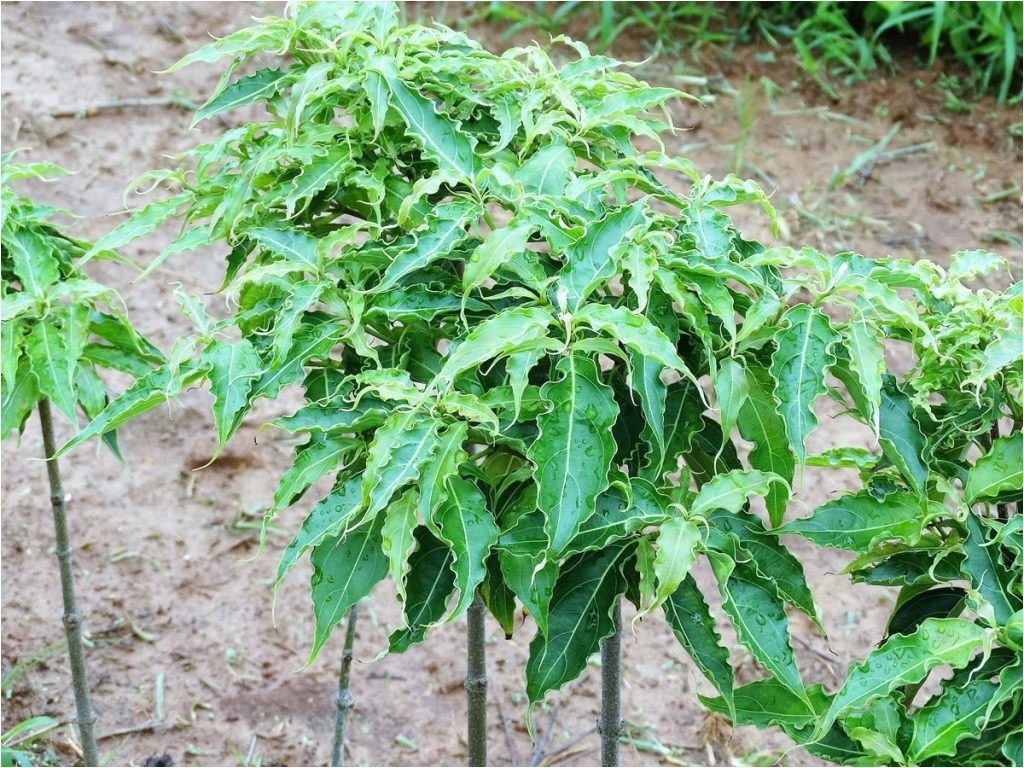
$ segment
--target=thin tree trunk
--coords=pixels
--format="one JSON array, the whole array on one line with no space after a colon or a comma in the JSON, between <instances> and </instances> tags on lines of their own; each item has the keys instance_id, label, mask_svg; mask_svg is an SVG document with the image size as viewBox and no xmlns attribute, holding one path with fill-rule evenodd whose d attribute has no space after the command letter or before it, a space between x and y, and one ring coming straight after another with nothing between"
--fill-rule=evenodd
<instances>
[{"instance_id":1,"label":"thin tree trunk","mask_svg":"<svg viewBox=\"0 0 1024 768\"><path fill-rule=\"evenodd\" d=\"M344 766L344 759L345 737L348 713L355 704L349 690L349 681L358 612L358 601L350 610L339 678L339 687L336 702L336 717L334 741L332 754L331 765L337 767Z\"/></svg>"},{"instance_id":2,"label":"thin tree trunk","mask_svg":"<svg viewBox=\"0 0 1024 768\"><path fill-rule=\"evenodd\" d=\"M619 743L622 731L620 690L621 672L621 601L616 601L613 614L614 630L613 634L601 642L602 686L601 714L599 724L601 739L601 766L619 766Z\"/></svg>"},{"instance_id":3,"label":"thin tree trunk","mask_svg":"<svg viewBox=\"0 0 1024 768\"><path fill-rule=\"evenodd\" d=\"M94 728L96 720L91 705L81 630L82 620L77 604L72 567L66 510L66 500L56 459L52 458L56 451L50 402L45 398L40 400L38 406L48 473L56 542L56 555L59 566L64 608L63 623L65 628L77 717L83 752L84 766L99 766L99 760Z\"/></svg>"},{"instance_id":4,"label":"thin tree trunk","mask_svg":"<svg viewBox=\"0 0 1024 768\"><path fill-rule=\"evenodd\" d=\"M469 766L487 766L487 685L485 639L485 608L482 600L477 594L467 612L467 671L464 683L467 691L468 713L468 722Z\"/></svg>"}]
</instances>

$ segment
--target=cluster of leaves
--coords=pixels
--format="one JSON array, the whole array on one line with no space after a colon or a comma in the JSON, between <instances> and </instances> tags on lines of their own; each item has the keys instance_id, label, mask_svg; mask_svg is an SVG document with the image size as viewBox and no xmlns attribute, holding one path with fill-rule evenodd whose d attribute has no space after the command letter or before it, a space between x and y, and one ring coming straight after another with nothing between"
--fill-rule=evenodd
<instances>
[{"instance_id":1,"label":"cluster of leaves","mask_svg":"<svg viewBox=\"0 0 1024 768\"><path fill-rule=\"evenodd\" d=\"M865 423L876 413L881 456L849 450L831 453L835 464L860 467L864 488L818 507L811 516L786 523L777 532L797 534L821 546L849 551L856 556L846 569L855 583L900 588L878 649L852 668L839 692L829 697L812 685L805 701L767 680L736 689L732 705L723 698L705 702L722 713L732 706L738 721L763 727L776 724L800 744L825 737L810 750L836 762L905 765L1020 765L1022 760L1022 553L1020 505L1022 501L1022 295L1019 281L1006 291L972 290L963 283L1005 272L1006 262L990 253L972 251L955 254L948 272L928 262L875 261L868 294L854 288L862 312L901 307L894 288L909 288L913 297L881 326L887 338L911 345L914 364L899 383L880 368L880 398L868 404L841 366L830 369L852 397L849 413ZM840 275L821 255L803 252L823 281L833 285L834 300L860 280L850 272ZM920 702L918 694L930 671L953 667L936 694ZM883 342L873 337L861 351L877 363Z\"/></svg>"},{"instance_id":2,"label":"cluster of leaves","mask_svg":"<svg viewBox=\"0 0 1024 768\"><path fill-rule=\"evenodd\" d=\"M777 538L780 531L826 541L826 530L841 530L837 545L886 558L892 539L946 554L964 546L967 514L945 465L969 460L956 450L977 441L982 420L962 429L963 413L886 374L884 338L910 343L928 367L956 314L942 309L989 257L967 253L952 277L924 265L765 247L742 237L723 209L748 202L775 212L756 185L735 178L703 179L686 160L634 148L638 135L656 143L667 125L651 113L679 92L639 82L582 46L560 39L578 54L560 65L536 47L492 55L464 35L442 27L402 27L391 3L307 4L203 47L174 66L230 58L230 65L197 120L257 103L267 119L242 125L184 154L182 167L146 175L169 194L139 209L95 247L115 248L178 216L182 233L157 259L213 243L228 248L224 285L237 310L223 321L209 318L196 296L178 295L197 330L177 343L165 366L135 383L67 446L103 434L197 382L208 382L221 447L257 401L301 383L306 403L274 424L305 439L276 489L275 512L297 503L321 477L334 479L282 556L277 581L307 552L313 560L314 656L351 606L390 575L406 620L389 638L389 651L400 652L423 640L430 628L461 616L477 593L506 632L513 632L518 602L537 623L525 677L531 705L580 675L602 639L613 633L613 609L624 596L644 615L660 609L694 662L721 694L707 703L742 722L779 725L823 758L852 763L877 754L873 709L942 664L965 669L976 653L1001 643L1006 622L989 621L980 587L967 590L972 619L933 616L896 634L835 695L802 680L790 640L787 609L821 622L800 563ZM806 466L861 467L866 489L828 504L807 520L783 523L793 488ZM1019 416L1019 358L978 337L976 357L960 364L965 398L1002 386L998 407ZM815 404L829 396L877 435L878 452L851 446L811 455L805 441L816 426ZM770 677L739 689L718 626L691 571L700 559L709 562L735 635ZM1001 297L972 293L966 312L1006 319ZM266 51L291 62L251 71ZM951 360L933 382L945 389ZM962 425L933 435L923 425ZM759 699L791 707L779 715ZM922 317L921 301L938 302Z\"/></svg>"},{"instance_id":3,"label":"cluster of leaves","mask_svg":"<svg viewBox=\"0 0 1024 768\"><path fill-rule=\"evenodd\" d=\"M2 205L2 225L0 229L0 302L2 306L2 396L0 437L6 438L15 428L20 435L31 412L42 398L48 398L76 427L79 423L78 408L88 422L102 412L112 398L96 369L111 368L136 376L144 375L164 361L162 354L134 330L120 308L121 301L114 292L88 278L80 269L88 254L95 252L91 244L62 234L50 218L66 212L33 202L11 189L10 182L26 179L43 179L68 172L49 163L15 163L13 151L0 157L0 201ZM115 432L107 432L103 438L114 454L118 454ZM94 254L111 259L115 255L102 249Z\"/></svg>"}]
</instances>

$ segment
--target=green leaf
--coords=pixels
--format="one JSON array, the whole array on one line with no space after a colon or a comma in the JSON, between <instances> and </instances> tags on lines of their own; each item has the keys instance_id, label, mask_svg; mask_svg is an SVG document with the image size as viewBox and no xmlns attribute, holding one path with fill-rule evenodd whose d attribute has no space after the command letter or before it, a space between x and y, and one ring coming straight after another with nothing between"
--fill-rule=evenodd
<instances>
[{"instance_id":1,"label":"green leaf","mask_svg":"<svg viewBox=\"0 0 1024 768\"><path fill-rule=\"evenodd\" d=\"M521 554L500 550L498 554L501 572L506 583L536 622L541 634L547 634L550 604L554 585L559 572L558 562L543 559L543 553L546 542L543 530L543 517L538 513L535 520L538 525L530 527L529 531L516 527L510 533L514 536L522 535L527 541L530 533L540 534L536 551L541 554Z\"/></svg>"},{"instance_id":2,"label":"green leaf","mask_svg":"<svg viewBox=\"0 0 1024 768\"><path fill-rule=\"evenodd\" d=\"M346 452L361 445L360 441L327 434L313 434L308 442L298 447L294 463L281 477L274 495L275 509L284 509L297 501L309 488L315 482L325 475L340 468L342 459Z\"/></svg>"},{"instance_id":3,"label":"green leaf","mask_svg":"<svg viewBox=\"0 0 1024 768\"><path fill-rule=\"evenodd\" d=\"M208 365L211 392L214 398L213 411L218 437L217 454L238 428L250 407L249 394L256 379L263 371L263 364L251 343L244 338L232 343L214 341L203 351L202 360Z\"/></svg>"},{"instance_id":4,"label":"green leaf","mask_svg":"<svg viewBox=\"0 0 1024 768\"><path fill-rule=\"evenodd\" d=\"M977 678L962 686L944 685L940 693L915 712L912 719L913 731L908 757L911 765L922 765L927 758L956 754L958 743L967 737L979 737L991 714L991 703L998 689L997 685L983 678Z\"/></svg>"},{"instance_id":5,"label":"green leaf","mask_svg":"<svg viewBox=\"0 0 1024 768\"><path fill-rule=\"evenodd\" d=\"M710 525L728 535L732 535L743 550L750 554L752 563L761 575L774 583L779 596L805 613L823 631L818 611L811 592L806 583L804 572L801 562L782 545L774 534L766 530L755 515L741 510L729 511L717 508L707 519Z\"/></svg>"},{"instance_id":6,"label":"green leaf","mask_svg":"<svg viewBox=\"0 0 1024 768\"><path fill-rule=\"evenodd\" d=\"M245 234L254 240L263 248L281 257L288 262L302 265L310 270L315 272L317 268L317 239L299 229L278 229L263 227L258 227L253 229L247 230Z\"/></svg>"},{"instance_id":7,"label":"green leaf","mask_svg":"<svg viewBox=\"0 0 1024 768\"><path fill-rule=\"evenodd\" d=\"M1007 492L1019 492L1024 484L1024 449L1019 435L1010 435L996 439L987 453L976 461L970 470L964 490L965 502L973 504L980 500L994 499Z\"/></svg>"},{"instance_id":8,"label":"green leaf","mask_svg":"<svg viewBox=\"0 0 1024 768\"><path fill-rule=\"evenodd\" d=\"M458 421L451 424L439 434L436 450L422 468L418 484L420 491L418 509L420 517L432 530L435 535L440 535L433 520L435 512L449 494L448 479L457 476L459 466L466 458L466 452L463 446L467 439L468 425L465 421Z\"/></svg>"},{"instance_id":9,"label":"green leaf","mask_svg":"<svg viewBox=\"0 0 1024 768\"><path fill-rule=\"evenodd\" d=\"M964 575L969 578L973 586L992 607L997 625L1005 625L1012 615L1019 607L1019 598L1016 606L1012 605L1009 597L1015 581L1019 582L1019 570L1016 578L1010 574L1002 557L1002 551L995 541L988 538L986 534L987 525L976 514L968 513L966 520L968 535L963 545L965 557L962 568Z\"/></svg>"},{"instance_id":10,"label":"green leaf","mask_svg":"<svg viewBox=\"0 0 1024 768\"><path fill-rule=\"evenodd\" d=\"M815 719L816 713L806 698L794 694L786 686L776 679L763 679L741 686L733 691L733 707L729 707L729 701L725 697L715 698L700 696L701 702L710 710L734 718L738 724L755 726L760 729L776 726L782 727L788 732L804 728Z\"/></svg>"},{"instance_id":11,"label":"green leaf","mask_svg":"<svg viewBox=\"0 0 1024 768\"><path fill-rule=\"evenodd\" d=\"M162 250L144 269L136 280L146 276L153 272L169 257L181 253L192 251L211 243L214 239L208 228L204 226L197 226L183 232L169 245Z\"/></svg>"},{"instance_id":12,"label":"green leaf","mask_svg":"<svg viewBox=\"0 0 1024 768\"><path fill-rule=\"evenodd\" d=\"M735 359L729 358L720 363L714 377L713 383L715 394L716 405L719 411L719 420L723 435L730 435L739 418L739 411L746 402L749 395L748 375L742 364Z\"/></svg>"},{"instance_id":13,"label":"green leaf","mask_svg":"<svg viewBox=\"0 0 1024 768\"><path fill-rule=\"evenodd\" d=\"M454 249L469 239L469 226L482 214L478 203L459 200L438 207L427 221L426 229L418 233L415 242L400 251L385 271L379 284L372 289L372 293L379 294L394 288L406 276L429 265L438 259L450 257Z\"/></svg>"},{"instance_id":14,"label":"green leaf","mask_svg":"<svg viewBox=\"0 0 1024 768\"><path fill-rule=\"evenodd\" d=\"M377 138L383 128L390 103L388 85L381 73L367 70L363 82L363 87L368 97L373 128L373 139Z\"/></svg>"},{"instance_id":15,"label":"green leaf","mask_svg":"<svg viewBox=\"0 0 1024 768\"><path fill-rule=\"evenodd\" d=\"M203 372L198 369L192 368L174 375L165 369L159 369L139 378L72 439L57 451L57 458L84 441L111 431L180 393L186 387L193 383Z\"/></svg>"},{"instance_id":16,"label":"green leaf","mask_svg":"<svg viewBox=\"0 0 1024 768\"><path fill-rule=\"evenodd\" d=\"M394 495L407 484L414 482L419 478L421 469L430 461L439 444L436 422L428 419L414 420L415 412L396 412L391 415L377 431L368 450L366 468L363 475L363 492L366 503L365 515L373 516L388 505Z\"/></svg>"},{"instance_id":17,"label":"green leaf","mask_svg":"<svg viewBox=\"0 0 1024 768\"><path fill-rule=\"evenodd\" d=\"M407 582L407 597L404 612L406 626L389 635L389 652L401 653L423 640L429 627L437 623L444 615L455 584L455 576L452 566L454 559L452 551L444 542L436 538L425 527L419 526L415 533L417 548L410 558Z\"/></svg>"},{"instance_id":18,"label":"green leaf","mask_svg":"<svg viewBox=\"0 0 1024 768\"><path fill-rule=\"evenodd\" d=\"M817 424L813 406L818 397L826 392L825 371L837 360L831 350L839 338L826 317L821 311L806 304L797 304L784 314L785 327L775 333L776 350L772 357L771 374L775 381L775 395L779 402L789 441L798 462L802 464L806 456L805 443L807 437Z\"/></svg>"},{"instance_id":19,"label":"green leaf","mask_svg":"<svg viewBox=\"0 0 1024 768\"><path fill-rule=\"evenodd\" d=\"M644 316L636 314L623 307L613 307L603 304L588 304L574 316L574 321L586 323L597 333L603 333L638 353L667 367L672 368L696 384L696 379L684 361L678 355L674 345L667 336Z\"/></svg>"},{"instance_id":20,"label":"green leaf","mask_svg":"<svg viewBox=\"0 0 1024 768\"><path fill-rule=\"evenodd\" d=\"M43 319L34 325L26 338L24 348L41 393L50 399L53 403L73 424L77 425L76 401L77 397L74 381L74 375L79 351L73 348L69 324L72 320L69 312L62 328L58 328L48 319Z\"/></svg>"},{"instance_id":21,"label":"green leaf","mask_svg":"<svg viewBox=\"0 0 1024 768\"><path fill-rule=\"evenodd\" d=\"M399 602L404 603L406 596L406 577L409 556L415 547L414 532L417 525L417 509L418 495L415 489L410 489L398 499L387 506L382 514L384 521L382 529L382 549L389 562L389 569Z\"/></svg>"},{"instance_id":22,"label":"green leaf","mask_svg":"<svg viewBox=\"0 0 1024 768\"><path fill-rule=\"evenodd\" d=\"M332 185L339 183L353 167L352 151L350 147L340 144L329 148L327 156L319 157L303 167L300 174L293 180L291 189L284 200L287 211L291 214L299 202L310 198Z\"/></svg>"},{"instance_id":23,"label":"green leaf","mask_svg":"<svg viewBox=\"0 0 1024 768\"><path fill-rule=\"evenodd\" d=\"M286 46L294 30L293 24L281 18L273 23L245 28L206 45L190 53L171 66L164 72L172 73L192 64L200 62L211 63L228 56L240 58L261 50L278 50Z\"/></svg>"},{"instance_id":24,"label":"green leaf","mask_svg":"<svg viewBox=\"0 0 1024 768\"><path fill-rule=\"evenodd\" d=\"M656 578L656 586L653 603L647 606L642 606L642 613L646 613L662 605L680 586L694 564L698 553L698 548L703 540L701 531L695 523L682 517L673 517L660 525L657 537L657 548L653 567Z\"/></svg>"},{"instance_id":25,"label":"green leaf","mask_svg":"<svg viewBox=\"0 0 1024 768\"><path fill-rule=\"evenodd\" d=\"M253 400L259 397L275 397L284 385L302 380L304 373L302 366L313 357L328 355L341 334L341 328L336 322L320 320L309 324L304 322L296 332L291 348L280 365L269 370L258 379L250 395Z\"/></svg>"},{"instance_id":26,"label":"green leaf","mask_svg":"<svg viewBox=\"0 0 1024 768\"><path fill-rule=\"evenodd\" d=\"M538 307L524 307L505 310L488 318L475 327L459 344L450 349L443 366L436 378L435 385L445 382L451 383L459 373L478 366L485 361L498 356L537 348L538 343L547 338L547 329L553 319L548 311Z\"/></svg>"},{"instance_id":27,"label":"green leaf","mask_svg":"<svg viewBox=\"0 0 1024 768\"><path fill-rule=\"evenodd\" d=\"M608 474L615 451L611 430L618 413L611 388L600 382L594 362L586 357L571 355L560 360L556 369L561 377L544 385L541 390L542 398L551 404L550 410L537 418L539 434L528 450L527 456L537 469L538 505L545 515L545 527L552 554L557 556L578 533L581 525L596 512L596 498L609 487Z\"/></svg>"},{"instance_id":28,"label":"green leaf","mask_svg":"<svg viewBox=\"0 0 1024 768\"><path fill-rule=\"evenodd\" d=\"M912 544L920 535L925 511L919 498L908 492L889 493L884 499L878 499L865 489L857 493L844 495L817 508L810 517L794 520L777 529L778 534L795 533L814 542L820 546L858 551L867 550L877 542L885 540L901 540Z\"/></svg>"},{"instance_id":29,"label":"green leaf","mask_svg":"<svg viewBox=\"0 0 1024 768\"><path fill-rule=\"evenodd\" d=\"M678 469L678 457L689 452L695 437L703 425L701 414L704 407L697 390L699 388L688 381L679 381L667 386L664 427L665 448L663 457L658 457L651 452L648 458L649 464L644 469L644 476L659 485L664 474L674 472Z\"/></svg>"},{"instance_id":30,"label":"green leaf","mask_svg":"<svg viewBox=\"0 0 1024 768\"><path fill-rule=\"evenodd\" d=\"M666 618L676 637L700 670L721 694L727 714L733 717L733 697L734 675L729 660L729 651L723 645L715 622L696 582L691 575L687 575L676 591L669 596L663 607Z\"/></svg>"},{"instance_id":31,"label":"green leaf","mask_svg":"<svg viewBox=\"0 0 1024 768\"><path fill-rule=\"evenodd\" d=\"M32 229L19 229L10 234L3 244L13 260L13 268L25 292L36 297L42 296L45 288L57 282L60 278L58 263L52 252L52 248Z\"/></svg>"},{"instance_id":32,"label":"green leaf","mask_svg":"<svg viewBox=\"0 0 1024 768\"><path fill-rule=\"evenodd\" d=\"M467 294L485 283L499 267L505 263L514 255L525 251L534 227L526 222L491 231L482 244L476 248L465 267L463 275L463 293Z\"/></svg>"},{"instance_id":33,"label":"green leaf","mask_svg":"<svg viewBox=\"0 0 1024 768\"><path fill-rule=\"evenodd\" d=\"M564 550L565 555L575 554L594 549L600 549L647 526L660 523L671 515L668 510L669 500L660 494L646 481L634 477L632 499L630 499L615 485L597 498L596 512L581 525L579 532ZM542 551L547 542L542 523L539 528L538 550Z\"/></svg>"},{"instance_id":34,"label":"green leaf","mask_svg":"<svg viewBox=\"0 0 1024 768\"><path fill-rule=\"evenodd\" d=\"M21 430L25 422L40 398L37 380L31 370L29 361L26 357L22 357L15 375L15 381L13 386L7 386L3 388L2 404L0 404L0 437L5 438L13 428Z\"/></svg>"},{"instance_id":35,"label":"green leaf","mask_svg":"<svg viewBox=\"0 0 1024 768\"><path fill-rule=\"evenodd\" d=\"M516 616L515 594L506 584L502 575L497 554L492 554L487 560L487 576L479 590L483 602L502 628L506 639L512 638Z\"/></svg>"},{"instance_id":36,"label":"green leaf","mask_svg":"<svg viewBox=\"0 0 1024 768\"><path fill-rule=\"evenodd\" d=\"M547 635L539 631L530 643L530 653L526 668L526 687L531 709L548 693L575 679L585 669L588 658L599 649L600 641L612 634L614 630L612 611L616 603L626 591L627 583L623 571L631 555L631 542L618 542L605 549L576 556L567 562L556 581L550 607Z\"/></svg>"},{"instance_id":37,"label":"green leaf","mask_svg":"<svg viewBox=\"0 0 1024 768\"><path fill-rule=\"evenodd\" d=\"M817 723L816 738L825 733L838 718L847 712L862 707L900 687L918 683L935 667L945 664L957 668L965 666L976 651L986 643L987 631L974 623L959 618L933 619L924 621L917 631L910 635L894 635L879 648L868 655L864 662L852 667L843 686L833 699L827 712Z\"/></svg>"},{"instance_id":38,"label":"green leaf","mask_svg":"<svg viewBox=\"0 0 1024 768\"><path fill-rule=\"evenodd\" d=\"M729 557L710 551L708 557L717 580L723 600L723 608L735 627L738 638L758 662L789 690L801 698L807 697L796 663L790 639L789 626L783 603L772 588L765 586L765 582L751 564L734 562Z\"/></svg>"},{"instance_id":39,"label":"green leaf","mask_svg":"<svg viewBox=\"0 0 1024 768\"><path fill-rule=\"evenodd\" d=\"M387 575L388 564L381 547L384 516L383 515L339 537L325 539L313 548L311 559L313 570L311 588L315 620L314 641L306 666L314 660L335 626L342 621L351 607L368 595L373 587Z\"/></svg>"},{"instance_id":40,"label":"green leaf","mask_svg":"<svg viewBox=\"0 0 1024 768\"><path fill-rule=\"evenodd\" d=\"M467 177L474 177L480 171L480 163L468 134L460 131L450 119L436 111L433 102L425 98L403 82L392 72L386 70L381 73L392 95L390 104L402 117L410 133L418 139L426 152L437 162L440 168L458 172Z\"/></svg>"},{"instance_id":41,"label":"green leaf","mask_svg":"<svg viewBox=\"0 0 1024 768\"><path fill-rule=\"evenodd\" d=\"M847 325L846 350L849 356L849 367L859 381L861 392L870 410L865 416L869 418L875 432L879 434L883 376L885 365L885 348L877 332L863 320L854 318Z\"/></svg>"},{"instance_id":42,"label":"green leaf","mask_svg":"<svg viewBox=\"0 0 1024 768\"><path fill-rule=\"evenodd\" d=\"M572 150L560 142L556 141L533 154L514 174L514 178L528 191L540 195L557 195L563 192L569 180L569 176L576 164L576 157Z\"/></svg>"},{"instance_id":43,"label":"green leaf","mask_svg":"<svg viewBox=\"0 0 1024 768\"><path fill-rule=\"evenodd\" d=\"M773 483L782 482L777 476L756 470L732 470L714 476L704 484L689 507L689 515L696 517L706 517L716 509L724 509L734 513L739 511L748 501L751 496L765 496Z\"/></svg>"},{"instance_id":44,"label":"green leaf","mask_svg":"<svg viewBox=\"0 0 1024 768\"><path fill-rule=\"evenodd\" d=\"M286 575L306 551L321 544L327 537L337 535L342 529L347 521L359 508L362 500L361 489L361 477L353 476L338 483L327 496L316 504L305 519L299 531L286 547L279 563L275 580L275 595L280 584Z\"/></svg>"},{"instance_id":45,"label":"green leaf","mask_svg":"<svg viewBox=\"0 0 1024 768\"><path fill-rule=\"evenodd\" d=\"M210 117L218 115L258 101L269 101L283 86L282 80L289 75L289 70L263 69L253 74L240 78L204 104L195 113L190 127L194 127L199 122Z\"/></svg>"},{"instance_id":46,"label":"green leaf","mask_svg":"<svg viewBox=\"0 0 1024 768\"><path fill-rule=\"evenodd\" d=\"M166 199L153 202L132 212L128 218L100 239L85 255L86 259L103 252L117 249L156 230L164 222L176 214L185 204L193 199L192 193L184 192Z\"/></svg>"},{"instance_id":47,"label":"green leaf","mask_svg":"<svg viewBox=\"0 0 1024 768\"><path fill-rule=\"evenodd\" d=\"M755 469L776 474L786 483L774 483L765 498L772 527L781 525L789 500L789 491L785 484L791 484L794 476L795 459L786 436L785 425L772 392L767 370L747 368L747 397L736 416L740 433L745 440L755 444L749 455L750 465Z\"/></svg>"},{"instance_id":48,"label":"green leaf","mask_svg":"<svg viewBox=\"0 0 1024 768\"><path fill-rule=\"evenodd\" d=\"M21 357L21 348L23 332L23 325L19 323L4 321L0 327L0 364L2 371L1 379L4 391L15 385L16 375Z\"/></svg>"},{"instance_id":49,"label":"green leaf","mask_svg":"<svg viewBox=\"0 0 1024 768\"><path fill-rule=\"evenodd\" d=\"M591 293L602 284L615 275L618 247L625 239L629 231L643 221L647 211L646 203L640 201L609 214L604 218L590 224L582 238L571 246L566 254L566 264L559 275L559 286L566 291L569 311L576 312Z\"/></svg>"},{"instance_id":50,"label":"green leaf","mask_svg":"<svg viewBox=\"0 0 1024 768\"><path fill-rule=\"evenodd\" d=\"M318 301L324 288L323 283L305 282L294 286L284 306L279 310L273 333L273 356L271 360L271 366L277 366L282 364L291 348L295 333L303 319L304 313L312 308Z\"/></svg>"},{"instance_id":51,"label":"green leaf","mask_svg":"<svg viewBox=\"0 0 1024 768\"><path fill-rule=\"evenodd\" d=\"M916 493L923 496L927 484L928 470L922 459L926 443L919 427L912 415L912 407L909 399L897 386L894 378L886 375L881 394L879 443L885 456L897 467Z\"/></svg>"},{"instance_id":52,"label":"green leaf","mask_svg":"<svg viewBox=\"0 0 1024 768\"><path fill-rule=\"evenodd\" d=\"M518 421L522 407L524 394L529 383L529 373L537 364L546 350L540 346L511 354L506 361L506 369L513 398L513 421Z\"/></svg>"},{"instance_id":53,"label":"green leaf","mask_svg":"<svg viewBox=\"0 0 1024 768\"><path fill-rule=\"evenodd\" d=\"M451 549L454 559L451 566L455 573L455 586L460 596L458 601L447 617L448 622L462 615L473 599L476 589L483 581L487 574L486 562L492 548L497 541L499 531L487 507L485 498L474 483L459 477L451 477L448 481L449 493L436 512L435 519L442 539Z\"/></svg>"}]
</instances>

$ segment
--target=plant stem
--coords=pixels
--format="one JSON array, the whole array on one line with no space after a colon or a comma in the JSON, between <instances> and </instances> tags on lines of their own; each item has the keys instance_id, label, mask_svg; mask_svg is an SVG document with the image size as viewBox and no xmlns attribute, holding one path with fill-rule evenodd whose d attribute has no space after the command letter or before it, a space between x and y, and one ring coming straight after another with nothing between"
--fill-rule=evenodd
<instances>
[{"instance_id":1,"label":"plant stem","mask_svg":"<svg viewBox=\"0 0 1024 768\"><path fill-rule=\"evenodd\" d=\"M336 701L336 716L334 742L331 762L331 766L344 766L344 758L345 736L348 713L355 704L349 690L349 683L358 610L358 601L350 610L339 676L339 686Z\"/></svg>"},{"instance_id":2,"label":"plant stem","mask_svg":"<svg viewBox=\"0 0 1024 768\"><path fill-rule=\"evenodd\" d=\"M468 715L467 719L469 752L468 766L487 766L487 685L485 639L485 606L480 596L476 595L467 612L467 671L464 683L467 693Z\"/></svg>"},{"instance_id":3,"label":"plant stem","mask_svg":"<svg viewBox=\"0 0 1024 768\"><path fill-rule=\"evenodd\" d=\"M82 619L77 604L71 558L66 509L66 499L62 484L57 460L52 457L56 451L50 402L46 398L39 400L38 407L48 474L56 542L56 555L59 567L64 609L63 617L76 707L76 718L80 733L83 752L83 762L85 766L99 766L99 760L94 728L96 720L91 704L81 632Z\"/></svg>"},{"instance_id":4,"label":"plant stem","mask_svg":"<svg viewBox=\"0 0 1024 768\"><path fill-rule=\"evenodd\" d=\"M621 674L621 602L617 600L613 610L613 620L614 630L612 635L601 642L602 684L601 714L599 722L599 729L601 737L601 766L619 766L619 742L622 731L620 690Z\"/></svg>"}]
</instances>

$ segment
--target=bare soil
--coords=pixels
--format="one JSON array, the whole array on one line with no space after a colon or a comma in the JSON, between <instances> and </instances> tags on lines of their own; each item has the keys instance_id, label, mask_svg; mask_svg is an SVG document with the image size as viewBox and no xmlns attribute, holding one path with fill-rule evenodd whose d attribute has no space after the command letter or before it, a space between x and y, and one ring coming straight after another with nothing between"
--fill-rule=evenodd
<instances>
[{"instance_id":1,"label":"bare soil","mask_svg":"<svg viewBox=\"0 0 1024 768\"><path fill-rule=\"evenodd\" d=\"M188 391L172 409L156 409L121 432L126 464L86 446L62 461L71 507L77 581L90 641L87 655L106 763L135 766L166 754L177 765L324 765L329 757L341 632L313 664L303 668L312 632L305 565L286 581L271 614L272 579L278 555L316 493L279 518L260 554L257 525L293 450L281 434L260 427L295 397L253 413L220 459L203 470L214 447L207 392ZM668 150L690 156L704 173L756 175L772 192L784 223L778 242L944 261L955 250L989 246L1019 263L1021 149L1009 126L1020 124L1020 110L1001 110L985 99L967 116L945 113L929 72L912 71L843 91L836 105L805 85L785 51L771 65L757 48L705 52L699 63L661 56L638 70L646 80L677 85L676 73L703 70L717 91L714 105L673 107L678 133L668 140ZM83 215L70 228L82 237L96 239L114 225L127 181L224 128L216 122L190 132L188 112L169 103L74 113L121 99L162 100L181 95L201 101L220 72L202 65L173 75L154 74L208 39L282 10L278 3L170 3L6 3L2 4L2 148L29 147L29 158L51 160L79 172L69 179L28 189L42 199ZM68 722L75 716L62 643L61 610L38 424L32 419L22 440L2 446L2 607L3 729L43 713ZM348 763L383 765L454 765L465 763L464 624L440 628L408 653L370 663L401 616L384 584L367 604L358 632ZM624 765L771 763L790 747L780 735L731 728L701 711L693 693L711 691L660 618L650 618L624 639L624 713L638 744L622 748ZM845 557L792 540L822 610L827 641L799 614L791 618L804 678L835 688L850 660L871 650L894 600L892 590L851 586L841 574ZM199 293L220 282L222 252L210 251L179 257L137 284L123 267L97 263L94 274L123 292L132 319L163 350L188 329L170 293L174 282ZM510 641L489 622L491 762L527 764L534 747L525 730L524 666L533 626L519 626ZM552 698L536 721L542 734L558 711L543 755L552 764L583 765L597 762L598 671L596 667ZM900 121L889 150L924 145L830 190L834 177ZM849 473L808 470L793 514L800 515L850 486ZM823 409L814 449L869 437ZM773 239L758 211L737 210L736 217L750 237ZM144 264L175 233L168 231L125 253ZM74 731L67 727L50 744L63 761L75 761ZM542 35L502 40L499 29L476 24L475 33L495 49ZM614 52L635 61L646 56L643 40L625 37ZM745 680L758 677L756 666L733 645ZM787 764L815 763L799 749L783 755ZM762 77L780 86L769 100ZM464 23L473 8L452 5Z\"/></svg>"}]
</instances>

